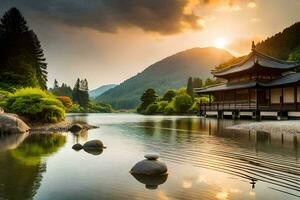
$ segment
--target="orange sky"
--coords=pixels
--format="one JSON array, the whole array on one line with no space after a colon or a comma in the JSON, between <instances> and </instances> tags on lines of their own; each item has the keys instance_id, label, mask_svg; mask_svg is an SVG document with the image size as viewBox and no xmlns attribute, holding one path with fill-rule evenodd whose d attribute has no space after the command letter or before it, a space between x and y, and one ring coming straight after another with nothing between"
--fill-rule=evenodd
<instances>
[{"instance_id":1,"label":"orange sky","mask_svg":"<svg viewBox=\"0 0 300 200\"><path fill-rule=\"evenodd\" d=\"M300 20L300 0L169 0L172 4L160 6L153 4L143 7L144 0L137 1L131 0L126 1L112 0L104 8L102 2L108 0L95 0L96 4L92 7L86 0L77 0L78 5L67 7L61 3L68 0L59 1L51 7L32 0L0 0L4 5L0 11L1 15L7 9L12 6L18 7L24 15L30 25L38 35L43 45L48 63L49 79L48 85L51 86L55 77L59 82L63 81L72 86L77 78L87 78L91 89L107 83L119 83L141 71L151 64L174 53L193 47L220 46L225 44L225 48L235 55L246 54L250 49L250 42L254 40L258 41L274 34ZM96 8L105 13L109 5L115 14L98 15ZM135 6L134 2L139 2L139 6ZM153 2L161 3L162 1L154 0Z\"/></svg>"}]
</instances>

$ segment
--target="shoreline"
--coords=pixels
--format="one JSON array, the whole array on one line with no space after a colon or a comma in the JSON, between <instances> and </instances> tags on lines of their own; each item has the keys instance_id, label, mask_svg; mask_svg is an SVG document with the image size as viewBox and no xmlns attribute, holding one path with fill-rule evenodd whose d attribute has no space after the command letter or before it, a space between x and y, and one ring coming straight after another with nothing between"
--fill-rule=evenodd
<instances>
[{"instance_id":1,"label":"shoreline","mask_svg":"<svg viewBox=\"0 0 300 200\"><path fill-rule=\"evenodd\" d=\"M33 123L28 123L30 130L29 132L49 133L58 132L66 132L70 131L70 128L75 124L79 124L84 128L80 131L94 129L99 128L98 126L90 125L86 123L78 122L71 122L66 120L61 122L55 123L39 123L41 122Z\"/></svg>"},{"instance_id":2,"label":"shoreline","mask_svg":"<svg viewBox=\"0 0 300 200\"><path fill-rule=\"evenodd\" d=\"M300 120L288 120L284 121L264 121L254 122L243 124L235 125L227 127L226 128L226 129L239 130L243 130L258 131L265 132L273 134L285 134L300 135Z\"/></svg>"}]
</instances>

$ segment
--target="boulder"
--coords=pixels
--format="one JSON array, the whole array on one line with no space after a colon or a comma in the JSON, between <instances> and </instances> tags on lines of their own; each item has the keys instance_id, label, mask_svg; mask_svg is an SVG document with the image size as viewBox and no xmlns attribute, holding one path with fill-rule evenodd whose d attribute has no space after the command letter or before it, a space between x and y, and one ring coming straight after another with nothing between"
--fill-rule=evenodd
<instances>
[{"instance_id":1,"label":"boulder","mask_svg":"<svg viewBox=\"0 0 300 200\"><path fill-rule=\"evenodd\" d=\"M16 115L15 114L1 113L0 116L0 133L10 133L15 134L28 132L30 129L31 128Z\"/></svg>"},{"instance_id":2,"label":"boulder","mask_svg":"<svg viewBox=\"0 0 300 200\"><path fill-rule=\"evenodd\" d=\"M86 150L94 150L101 149L105 148L102 142L103 141L97 140L92 140L87 142L83 145L83 149Z\"/></svg>"},{"instance_id":3,"label":"boulder","mask_svg":"<svg viewBox=\"0 0 300 200\"><path fill-rule=\"evenodd\" d=\"M72 147L72 149L76 150L77 151L81 150L83 147L81 144L77 143L78 144L74 144Z\"/></svg>"},{"instance_id":4,"label":"boulder","mask_svg":"<svg viewBox=\"0 0 300 200\"><path fill-rule=\"evenodd\" d=\"M77 123L75 124L74 124L70 127L69 131L73 132L74 133L81 131L83 128L83 126Z\"/></svg>"},{"instance_id":5,"label":"boulder","mask_svg":"<svg viewBox=\"0 0 300 200\"><path fill-rule=\"evenodd\" d=\"M139 175L156 176L166 175L168 170L166 164L157 160L159 156L156 154L148 154L144 156L148 159L146 159L141 161L136 164L135 165L131 170L130 173L134 175Z\"/></svg>"}]
</instances>

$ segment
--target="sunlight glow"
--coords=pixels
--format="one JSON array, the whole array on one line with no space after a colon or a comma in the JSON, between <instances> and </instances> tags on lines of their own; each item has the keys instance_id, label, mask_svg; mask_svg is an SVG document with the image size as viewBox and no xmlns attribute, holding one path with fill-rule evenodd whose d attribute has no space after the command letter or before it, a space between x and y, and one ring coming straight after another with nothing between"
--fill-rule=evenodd
<instances>
[{"instance_id":1,"label":"sunlight glow","mask_svg":"<svg viewBox=\"0 0 300 200\"><path fill-rule=\"evenodd\" d=\"M214 41L214 46L218 48L225 48L226 44L227 46L227 41L223 38L219 38Z\"/></svg>"}]
</instances>

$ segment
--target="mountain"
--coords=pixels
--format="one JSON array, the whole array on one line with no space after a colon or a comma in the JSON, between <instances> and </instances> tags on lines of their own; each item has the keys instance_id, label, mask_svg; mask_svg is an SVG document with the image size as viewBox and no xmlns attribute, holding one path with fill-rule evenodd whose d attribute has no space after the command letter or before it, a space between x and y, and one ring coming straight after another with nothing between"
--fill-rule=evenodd
<instances>
[{"instance_id":1,"label":"mountain","mask_svg":"<svg viewBox=\"0 0 300 200\"><path fill-rule=\"evenodd\" d=\"M152 87L160 96L170 89L175 89L186 85L189 77L198 77L205 79L209 77L211 71L215 66L232 58L233 56L228 52L224 50L215 48L193 48L178 53L168 57L148 67L143 71L125 81L119 85L103 93L103 94L96 98L96 101L110 103L115 109L128 109L135 108L140 102L140 97L145 90Z\"/></svg>"},{"instance_id":2,"label":"mountain","mask_svg":"<svg viewBox=\"0 0 300 200\"><path fill-rule=\"evenodd\" d=\"M104 85L97 88L93 90L90 90L89 92L89 96L93 99L102 94L108 90L113 88L117 85L115 84L106 84L108 85Z\"/></svg>"},{"instance_id":3,"label":"mountain","mask_svg":"<svg viewBox=\"0 0 300 200\"><path fill-rule=\"evenodd\" d=\"M293 25L276 34L257 44L256 47L257 50L268 55L279 59L286 60L300 61L300 22L298 22ZM234 58L218 66L217 68L224 68L229 66L240 62L245 56L241 56L241 57Z\"/></svg>"}]
</instances>

